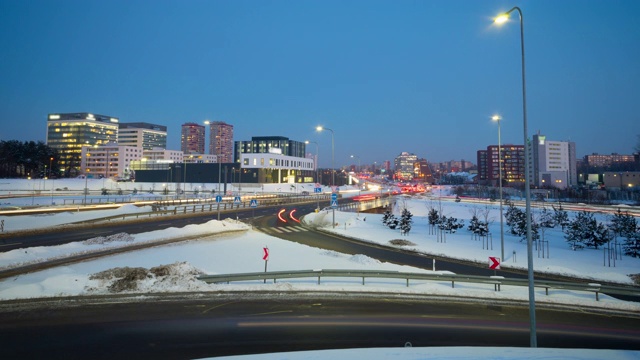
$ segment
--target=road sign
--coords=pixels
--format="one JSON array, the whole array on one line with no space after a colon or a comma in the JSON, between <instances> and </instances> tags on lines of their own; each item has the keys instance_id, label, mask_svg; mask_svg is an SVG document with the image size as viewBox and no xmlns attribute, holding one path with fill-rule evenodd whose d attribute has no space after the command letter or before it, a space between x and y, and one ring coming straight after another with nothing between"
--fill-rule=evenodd
<instances>
[{"instance_id":1,"label":"road sign","mask_svg":"<svg viewBox=\"0 0 640 360\"><path fill-rule=\"evenodd\" d=\"M319 183L315 183L315 188L321 188L321 184Z\"/></svg>"},{"instance_id":2,"label":"road sign","mask_svg":"<svg viewBox=\"0 0 640 360\"><path fill-rule=\"evenodd\" d=\"M215 197L215 201L218 203L222 202L222 196L218 195Z\"/></svg>"},{"instance_id":3,"label":"road sign","mask_svg":"<svg viewBox=\"0 0 640 360\"><path fill-rule=\"evenodd\" d=\"M495 270L500 269L500 258L496 257L489 257L489 268Z\"/></svg>"},{"instance_id":4,"label":"road sign","mask_svg":"<svg viewBox=\"0 0 640 360\"><path fill-rule=\"evenodd\" d=\"M263 259L264 261L268 261L269 253L269 249L266 247L263 248L264 254Z\"/></svg>"},{"instance_id":5,"label":"road sign","mask_svg":"<svg viewBox=\"0 0 640 360\"><path fill-rule=\"evenodd\" d=\"M256 199L252 199L250 202L250 207L254 208L258 206L258 201Z\"/></svg>"},{"instance_id":6,"label":"road sign","mask_svg":"<svg viewBox=\"0 0 640 360\"><path fill-rule=\"evenodd\" d=\"M337 202L337 199L338 197L336 193L332 193L331 198L332 202L335 201Z\"/></svg>"},{"instance_id":7,"label":"road sign","mask_svg":"<svg viewBox=\"0 0 640 360\"><path fill-rule=\"evenodd\" d=\"M320 193L322 192L322 188L320 187L315 187L314 189L314 193Z\"/></svg>"},{"instance_id":8,"label":"road sign","mask_svg":"<svg viewBox=\"0 0 640 360\"><path fill-rule=\"evenodd\" d=\"M241 202L241 197L239 196L235 196L234 199L234 203L236 204L240 204Z\"/></svg>"},{"instance_id":9,"label":"road sign","mask_svg":"<svg viewBox=\"0 0 640 360\"><path fill-rule=\"evenodd\" d=\"M336 208L338 207L338 203L337 200L332 200L331 203L331 207L335 209Z\"/></svg>"}]
</instances>

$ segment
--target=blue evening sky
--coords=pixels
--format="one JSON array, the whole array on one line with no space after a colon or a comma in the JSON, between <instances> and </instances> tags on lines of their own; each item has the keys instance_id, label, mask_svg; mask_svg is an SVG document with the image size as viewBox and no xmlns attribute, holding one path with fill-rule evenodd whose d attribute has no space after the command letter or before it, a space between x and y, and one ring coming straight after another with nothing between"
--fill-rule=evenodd
<instances>
[{"instance_id":1,"label":"blue evening sky","mask_svg":"<svg viewBox=\"0 0 640 360\"><path fill-rule=\"evenodd\" d=\"M502 115L502 143L523 144L520 37L517 13L503 27L492 26L492 17L517 5L524 12L528 115L530 136L539 131L549 139L575 141L579 158L592 152L632 154L640 129L640 1L626 0L419 1L333 0L213 1L117 0L102 1L0 0L0 140L45 140L47 114L58 112L88 112L118 117L123 122L149 122L169 126L168 148L178 149L181 123L221 120L235 125L235 140L248 140L253 136L285 136L294 140L319 142L320 166L330 166L331 134L314 132L317 125L323 125L335 131L335 166L354 164L351 153L360 157L362 164L391 160L405 150L431 161L464 160L476 161L476 151L497 142L497 126L489 120L494 113ZM316 152L313 143L307 151Z\"/></svg>"}]
</instances>

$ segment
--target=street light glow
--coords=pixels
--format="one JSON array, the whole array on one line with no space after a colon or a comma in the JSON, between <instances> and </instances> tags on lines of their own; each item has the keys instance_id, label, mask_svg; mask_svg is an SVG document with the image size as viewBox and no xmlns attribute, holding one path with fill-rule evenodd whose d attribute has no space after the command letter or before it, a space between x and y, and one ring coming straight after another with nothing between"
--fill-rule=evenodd
<instances>
[{"instance_id":1,"label":"street light glow","mask_svg":"<svg viewBox=\"0 0 640 360\"><path fill-rule=\"evenodd\" d=\"M494 19L494 23L499 25L502 24L503 24L509 20L509 13L505 13L498 16Z\"/></svg>"},{"instance_id":2,"label":"street light glow","mask_svg":"<svg viewBox=\"0 0 640 360\"><path fill-rule=\"evenodd\" d=\"M321 126L317 126L316 129L316 131L322 131L323 129L323 127Z\"/></svg>"},{"instance_id":3,"label":"street light glow","mask_svg":"<svg viewBox=\"0 0 640 360\"><path fill-rule=\"evenodd\" d=\"M501 119L502 118L498 115L493 115L492 118L493 121L500 121Z\"/></svg>"}]
</instances>

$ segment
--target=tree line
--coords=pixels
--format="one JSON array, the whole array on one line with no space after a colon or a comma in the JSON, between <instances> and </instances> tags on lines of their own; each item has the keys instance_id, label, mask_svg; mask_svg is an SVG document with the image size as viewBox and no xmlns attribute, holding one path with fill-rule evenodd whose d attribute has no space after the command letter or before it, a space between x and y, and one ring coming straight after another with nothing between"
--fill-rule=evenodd
<instances>
[{"instance_id":1,"label":"tree line","mask_svg":"<svg viewBox=\"0 0 640 360\"><path fill-rule=\"evenodd\" d=\"M58 155L57 151L40 141L36 142L32 141L21 142L17 140L0 140L0 177L5 178L17 178L55 176L59 176L59 169L57 163Z\"/></svg>"}]
</instances>

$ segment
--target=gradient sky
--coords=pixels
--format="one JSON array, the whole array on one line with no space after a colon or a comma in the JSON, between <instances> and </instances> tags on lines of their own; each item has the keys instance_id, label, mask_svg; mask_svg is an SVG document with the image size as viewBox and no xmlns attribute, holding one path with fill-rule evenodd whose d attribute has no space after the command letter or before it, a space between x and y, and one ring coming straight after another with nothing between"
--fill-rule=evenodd
<instances>
[{"instance_id":1,"label":"gradient sky","mask_svg":"<svg viewBox=\"0 0 640 360\"><path fill-rule=\"evenodd\" d=\"M497 126L489 120L494 113L502 115L502 143L523 144L519 17L500 27L492 25L492 17L517 5L524 14L529 135L539 131L549 139L575 141L579 158L592 152L631 154L640 133L640 1L547 0L495 1L403 1L347 0L207 1L121 0L98 1L0 0L0 140L46 140L46 114L58 112L88 112L119 117L122 122L148 122L169 126L168 148L178 149L181 123L222 120L235 126L235 140L249 140L253 136L285 136L294 140L319 142L320 166L331 165L331 133L315 133L316 125L323 125L335 131L335 166L353 164L350 154L359 156L363 164L391 160L405 150L434 162L464 159L476 163L476 151L497 142ZM316 152L314 144L307 151Z\"/></svg>"}]
</instances>

